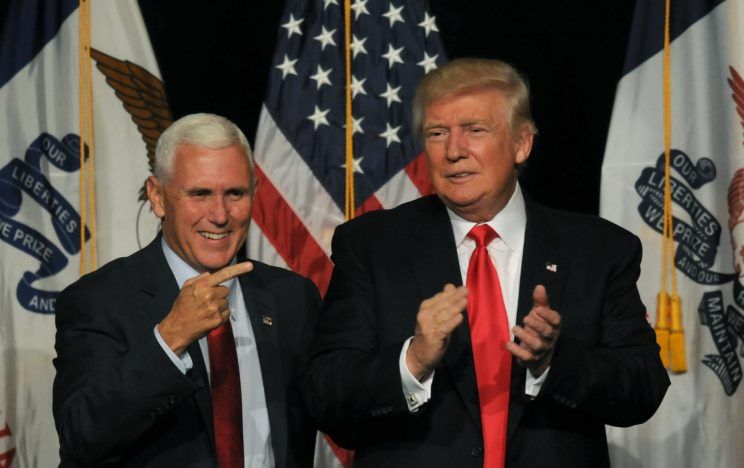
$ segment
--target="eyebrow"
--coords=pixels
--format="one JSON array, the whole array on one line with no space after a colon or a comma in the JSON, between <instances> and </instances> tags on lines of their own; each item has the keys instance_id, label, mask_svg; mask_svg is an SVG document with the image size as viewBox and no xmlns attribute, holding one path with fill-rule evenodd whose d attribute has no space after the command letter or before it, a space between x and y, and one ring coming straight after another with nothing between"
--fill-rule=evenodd
<instances>
[{"instance_id":1,"label":"eyebrow","mask_svg":"<svg viewBox=\"0 0 744 468\"><path fill-rule=\"evenodd\" d=\"M461 121L456 124L457 127L467 127L479 124L484 124L486 121L486 119L469 119L467 120ZM423 128L424 132L433 128L437 128L448 127L444 124L439 122L432 122L434 123L425 124Z\"/></svg>"},{"instance_id":2,"label":"eyebrow","mask_svg":"<svg viewBox=\"0 0 744 468\"><path fill-rule=\"evenodd\" d=\"M460 122L458 125L461 127L466 127L481 124L485 124L486 120L484 119L471 119Z\"/></svg>"}]
</instances>

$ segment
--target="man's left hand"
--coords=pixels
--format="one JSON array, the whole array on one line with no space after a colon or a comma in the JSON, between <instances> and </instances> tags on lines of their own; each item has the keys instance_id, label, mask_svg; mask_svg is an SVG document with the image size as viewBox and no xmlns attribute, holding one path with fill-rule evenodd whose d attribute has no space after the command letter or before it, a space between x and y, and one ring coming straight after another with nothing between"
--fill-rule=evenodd
<instances>
[{"instance_id":1,"label":"man's left hand","mask_svg":"<svg viewBox=\"0 0 744 468\"><path fill-rule=\"evenodd\" d=\"M557 311L550 308L546 288L538 284L533 291L533 307L523 321L523 326L515 326L513 330L515 339L519 339L519 344L514 341L506 343L506 348L517 358L519 363L528 368L534 377L539 377L549 367L553 354L554 347L559 335L561 318Z\"/></svg>"}]
</instances>

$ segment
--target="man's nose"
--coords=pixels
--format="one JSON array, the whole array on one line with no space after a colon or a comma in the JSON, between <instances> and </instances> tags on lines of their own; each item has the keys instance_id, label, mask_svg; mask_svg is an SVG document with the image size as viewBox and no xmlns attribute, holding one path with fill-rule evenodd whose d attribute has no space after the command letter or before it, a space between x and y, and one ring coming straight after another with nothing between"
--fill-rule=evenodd
<instances>
[{"instance_id":1,"label":"man's nose","mask_svg":"<svg viewBox=\"0 0 744 468\"><path fill-rule=\"evenodd\" d=\"M467 152L465 148L465 140L459 131L451 131L447 137L446 146L446 156L448 160L452 161L456 161L466 156Z\"/></svg>"},{"instance_id":2,"label":"man's nose","mask_svg":"<svg viewBox=\"0 0 744 468\"><path fill-rule=\"evenodd\" d=\"M208 217L209 221L217 225L223 225L227 222L228 218L228 210L227 201L223 195L215 195L211 197L211 204L210 202Z\"/></svg>"}]
</instances>

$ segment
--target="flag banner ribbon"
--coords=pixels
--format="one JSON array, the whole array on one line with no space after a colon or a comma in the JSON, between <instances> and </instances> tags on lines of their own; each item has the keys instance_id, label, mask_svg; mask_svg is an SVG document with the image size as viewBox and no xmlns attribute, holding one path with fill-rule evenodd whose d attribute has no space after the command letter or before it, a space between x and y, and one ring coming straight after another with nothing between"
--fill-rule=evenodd
<instances>
[{"instance_id":1,"label":"flag banner ribbon","mask_svg":"<svg viewBox=\"0 0 744 468\"><path fill-rule=\"evenodd\" d=\"M696 163L683 151L671 150L671 167L679 177L671 177L672 201L689 216L689 223L675 216L673 220L674 238L677 244L674 260L676 268L696 283L707 286L726 284L733 281L735 303L744 310L744 286L735 273L722 273L711 270L720 246L722 229L714 214L704 207L693 191L716 179L716 166L710 158L700 158ZM725 393L730 396L734 394L742 378L742 369L736 350L738 342L742 342L739 355L744 356L744 315L731 305L725 307L722 292L718 290L706 292L702 295L698 308L700 324L707 327L719 354L706 354L701 362L713 371L720 381ZM637 209L647 225L659 233L663 231L663 209L664 155L660 154L654 167L645 167L635 183L635 188L641 199Z\"/></svg>"},{"instance_id":2,"label":"flag banner ribbon","mask_svg":"<svg viewBox=\"0 0 744 468\"><path fill-rule=\"evenodd\" d=\"M16 289L17 299L24 308L32 312L48 314L54 313L54 303L59 292L38 290L32 286L35 281L55 275L67 266L68 260L63 251L43 234L12 218L21 210L24 192L50 214L52 226L63 249L71 256L80 252L79 228L81 221L78 212L52 185L48 178L42 173L41 165L44 158L61 171L74 172L80 169L79 136L72 134L65 135L61 141L48 133L43 132L29 145L23 160L16 158L9 161L0 171L0 240L24 252L40 262L40 268L35 272L25 271ZM88 239L90 235L87 229L84 236Z\"/></svg>"},{"instance_id":3,"label":"flag banner ribbon","mask_svg":"<svg viewBox=\"0 0 744 468\"><path fill-rule=\"evenodd\" d=\"M677 246L674 262L678 270L697 283L707 285L720 285L733 281L736 275L717 272L708 269L713 265L719 247L721 235L721 226L713 214L701 204L690 189L697 189L714 180L716 175L715 163L707 158L701 158L695 165L686 153L678 150L671 150L671 167L681 176L681 180L674 177L670 178L672 201L688 214L692 223L688 223L677 217L673 217L674 235ZM664 154L657 159L656 167L645 167L635 184L635 189L642 199L637 210L647 225L659 233L663 232L663 214Z\"/></svg>"},{"instance_id":4,"label":"flag banner ribbon","mask_svg":"<svg viewBox=\"0 0 744 468\"><path fill-rule=\"evenodd\" d=\"M711 336L719 354L706 354L701 362L708 367L717 375L720 380L726 395L730 396L734 394L742 378L742 368L736 352L737 339L740 343L739 354L744 358L744 316L734 307L729 305L724 312L724 302L722 292L718 290L704 293L698 308L700 323L709 328ZM738 280L735 284L737 303L740 307L744 307L740 301L744 292L744 288Z\"/></svg>"}]
</instances>

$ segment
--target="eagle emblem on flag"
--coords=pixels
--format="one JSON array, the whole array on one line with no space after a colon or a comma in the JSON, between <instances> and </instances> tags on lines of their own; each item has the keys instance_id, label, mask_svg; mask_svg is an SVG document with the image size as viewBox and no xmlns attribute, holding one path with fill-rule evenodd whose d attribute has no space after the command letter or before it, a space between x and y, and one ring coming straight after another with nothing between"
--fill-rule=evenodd
<instances>
[{"instance_id":1,"label":"eagle emblem on flag","mask_svg":"<svg viewBox=\"0 0 744 468\"><path fill-rule=\"evenodd\" d=\"M174 121L167 99L163 82L157 77L141 66L128 60L121 60L106 54L92 47L90 56L96 61L96 65L100 72L104 74L107 82L115 91L116 95L138 129L147 148L147 155L150 172L153 170L155 149L158 138L162 133ZM144 182L139 194L139 200L145 202L147 198Z\"/></svg>"}]
</instances>

